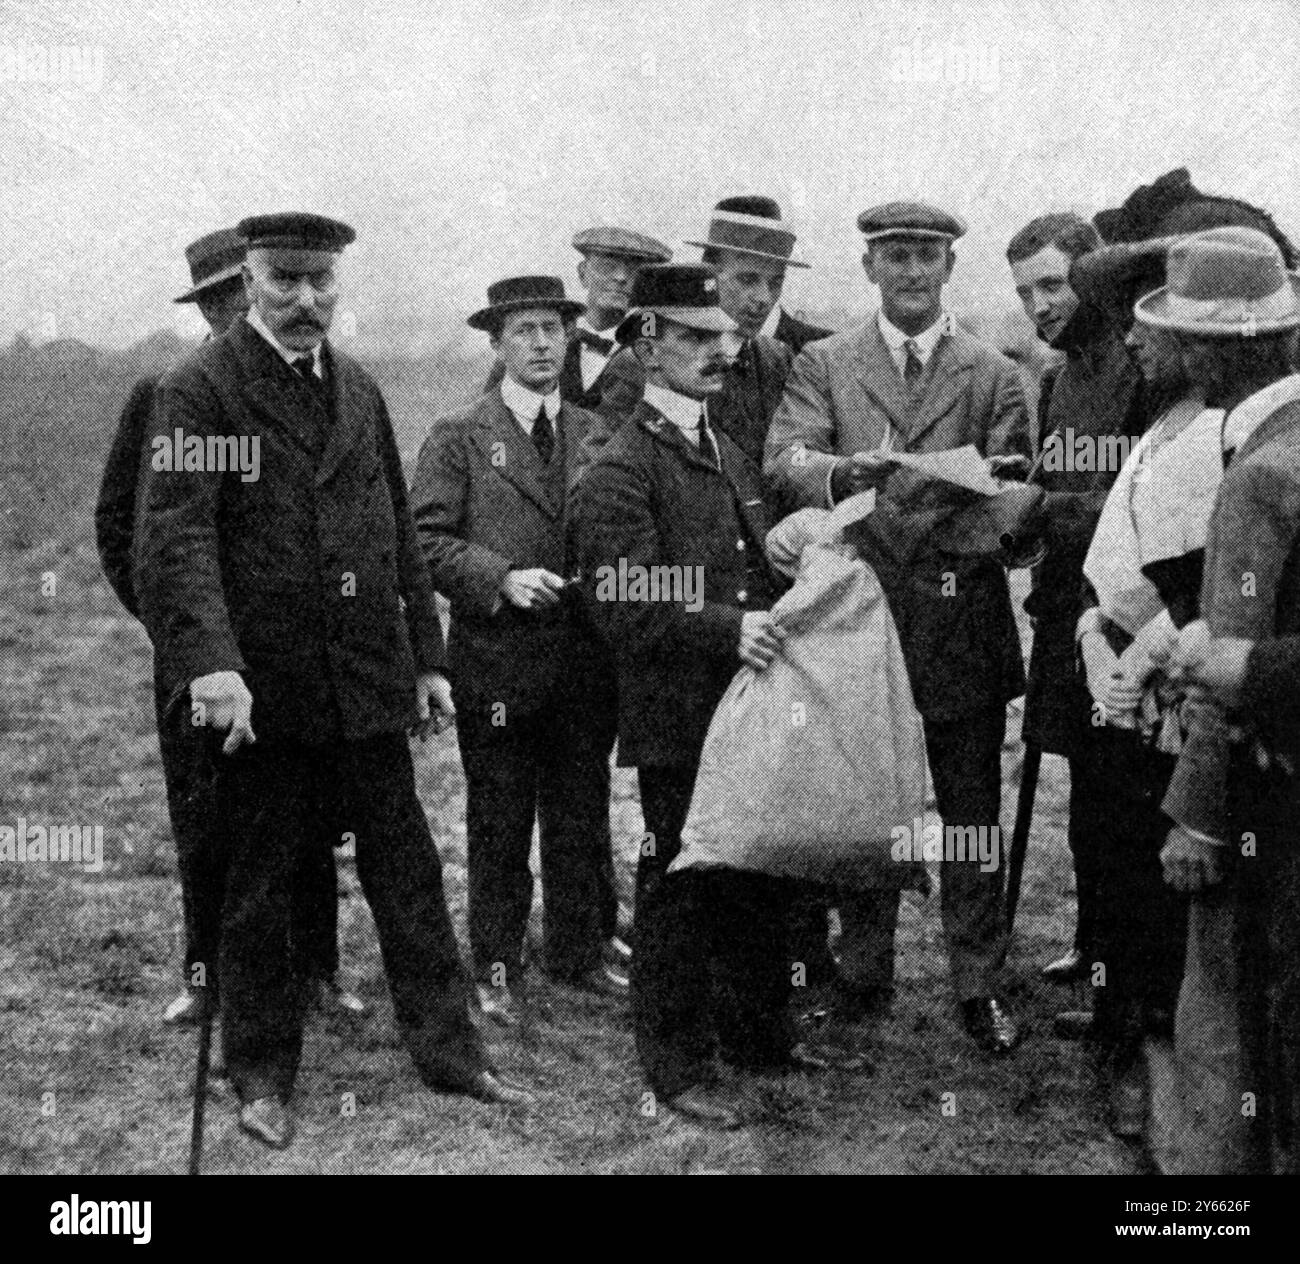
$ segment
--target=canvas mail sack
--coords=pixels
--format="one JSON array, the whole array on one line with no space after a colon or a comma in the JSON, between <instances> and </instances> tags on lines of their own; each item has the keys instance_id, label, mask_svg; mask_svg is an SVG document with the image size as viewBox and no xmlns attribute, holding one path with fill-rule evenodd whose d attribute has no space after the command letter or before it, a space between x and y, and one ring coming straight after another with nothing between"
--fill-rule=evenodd
<instances>
[{"instance_id":1,"label":"canvas mail sack","mask_svg":"<svg viewBox=\"0 0 1300 1264\"><path fill-rule=\"evenodd\" d=\"M856 889L926 887L923 865L909 859L894 860L890 845L924 813L926 781L924 738L894 623L874 569L857 557L846 555L833 533L802 547L796 583L773 607L773 618L788 633L780 654L764 672L742 667L719 704L707 736L679 854L669 870L721 866Z\"/></svg>"}]
</instances>

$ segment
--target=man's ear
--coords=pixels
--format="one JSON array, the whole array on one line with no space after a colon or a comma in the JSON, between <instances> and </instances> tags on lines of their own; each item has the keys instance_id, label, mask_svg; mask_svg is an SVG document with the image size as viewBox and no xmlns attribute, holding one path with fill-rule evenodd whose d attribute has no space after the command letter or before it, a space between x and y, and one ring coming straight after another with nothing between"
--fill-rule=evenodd
<instances>
[{"instance_id":1,"label":"man's ear","mask_svg":"<svg viewBox=\"0 0 1300 1264\"><path fill-rule=\"evenodd\" d=\"M871 248L869 246L862 256L862 262L864 270L868 279L874 284L878 283L873 264Z\"/></svg>"},{"instance_id":2,"label":"man's ear","mask_svg":"<svg viewBox=\"0 0 1300 1264\"><path fill-rule=\"evenodd\" d=\"M489 332L489 345L494 354L500 357L501 334L500 328L498 326Z\"/></svg>"},{"instance_id":3,"label":"man's ear","mask_svg":"<svg viewBox=\"0 0 1300 1264\"><path fill-rule=\"evenodd\" d=\"M634 355L645 369L648 371L657 366L657 345L653 339L647 338L639 338L632 345Z\"/></svg>"},{"instance_id":4,"label":"man's ear","mask_svg":"<svg viewBox=\"0 0 1300 1264\"><path fill-rule=\"evenodd\" d=\"M241 276L246 294L250 307L255 306L255 285L252 270L246 261L241 266Z\"/></svg>"},{"instance_id":5,"label":"man's ear","mask_svg":"<svg viewBox=\"0 0 1300 1264\"><path fill-rule=\"evenodd\" d=\"M946 258L945 281L950 279L955 263L955 252L950 242L946 248Z\"/></svg>"},{"instance_id":6,"label":"man's ear","mask_svg":"<svg viewBox=\"0 0 1300 1264\"><path fill-rule=\"evenodd\" d=\"M587 279L587 258L584 256L579 259L577 266L576 272L579 282L584 289L588 288Z\"/></svg>"}]
</instances>

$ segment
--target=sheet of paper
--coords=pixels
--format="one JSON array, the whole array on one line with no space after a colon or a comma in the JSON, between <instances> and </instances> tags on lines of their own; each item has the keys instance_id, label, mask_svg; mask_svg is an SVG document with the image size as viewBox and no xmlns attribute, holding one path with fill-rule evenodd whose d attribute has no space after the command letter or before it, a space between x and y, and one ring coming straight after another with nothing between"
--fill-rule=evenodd
<instances>
[{"instance_id":1,"label":"sheet of paper","mask_svg":"<svg viewBox=\"0 0 1300 1264\"><path fill-rule=\"evenodd\" d=\"M1000 494L1004 489L1004 484L990 474L985 460L973 445L966 445L959 448L928 453L909 453L894 451L878 453L883 459L928 477L944 481L980 494L991 496Z\"/></svg>"}]
</instances>

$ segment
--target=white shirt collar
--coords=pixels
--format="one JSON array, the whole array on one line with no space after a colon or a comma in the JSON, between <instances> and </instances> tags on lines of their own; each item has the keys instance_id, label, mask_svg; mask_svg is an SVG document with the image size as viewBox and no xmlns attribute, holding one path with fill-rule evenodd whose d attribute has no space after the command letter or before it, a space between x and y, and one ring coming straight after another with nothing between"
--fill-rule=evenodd
<instances>
[{"instance_id":1,"label":"white shirt collar","mask_svg":"<svg viewBox=\"0 0 1300 1264\"><path fill-rule=\"evenodd\" d=\"M309 353L292 351L278 342L263 320L256 306L251 306L246 317L248 322L291 367L302 355L310 354L313 361L313 372L318 377L322 377L321 350L324 340L318 343Z\"/></svg>"},{"instance_id":2,"label":"white shirt collar","mask_svg":"<svg viewBox=\"0 0 1300 1264\"><path fill-rule=\"evenodd\" d=\"M772 309L768 317L759 331L760 335L770 338L775 338L775 332L780 320L782 312L782 306L778 303Z\"/></svg>"},{"instance_id":3,"label":"white shirt collar","mask_svg":"<svg viewBox=\"0 0 1300 1264\"><path fill-rule=\"evenodd\" d=\"M1223 440L1223 451L1236 450L1262 422L1282 407L1300 398L1300 373L1289 375L1250 396L1235 407L1228 415L1224 423Z\"/></svg>"},{"instance_id":4,"label":"white shirt collar","mask_svg":"<svg viewBox=\"0 0 1300 1264\"><path fill-rule=\"evenodd\" d=\"M558 386L544 396L518 383L507 374L502 378L501 391L503 401L526 433L531 435L533 426L540 410L544 407L547 415L554 425L558 417L561 402Z\"/></svg>"},{"instance_id":5,"label":"white shirt collar","mask_svg":"<svg viewBox=\"0 0 1300 1264\"><path fill-rule=\"evenodd\" d=\"M880 332L901 372L905 357L904 343L911 337L916 346L916 353L923 366L927 365L941 337L954 333L955 321L949 312L943 312L930 327L915 336L911 336L900 330L889 321L882 310L878 312L877 322Z\"/></svg>"},{"instance_id":6,"label":"white shirt collar","mask_svg":"<svg viewBox=\"0 0 1300 1264\"><path fill-rule=\"evenodd\" d=\"M699 425L704 406L702 401L692 399L655 383L647 383L644 390L644 400L684 433L691 442L699 445Z\"/></svg>"},{"instance_id":7,"label":"white shirt collar","mask_svg":"<svg viewBox=\"0 0 1300 1264\"><path fill-rule=\"evenodd\" d=\"M577 318L576 323L577 328L595 336L613 342L616 325L604 330L598 330L593 327L585 313Z\"/></svg>"}]
</instances>

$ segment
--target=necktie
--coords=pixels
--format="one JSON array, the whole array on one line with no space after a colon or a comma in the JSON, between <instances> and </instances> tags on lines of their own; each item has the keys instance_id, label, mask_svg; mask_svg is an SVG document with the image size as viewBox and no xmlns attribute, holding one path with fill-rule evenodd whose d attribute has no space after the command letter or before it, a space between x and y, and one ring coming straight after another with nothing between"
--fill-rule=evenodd
<instances>
[{"instance_id":1,"label":"necktie","mask_svg":"<svg viewBox=\"0 0 1300 1264\"><path fill-rule=\"evenodd\" d=\"M715 468L721 469L720 458L716 443L706 422L705 412L701 410L698 427L699 447L701 454L707 458Z\"/></svg>"},{"instance_id":2,"label":"necktie","mask_svg":"<svg viewBox=\"0 0 1300 1264\"><path fill-rule=\"evenodd\" d=\"M905 357L903 374L905 382L909 388L915 388L925 370L919 357L917 344L914 340L909 338L903 342Z\"/></svg>"},{"instance_id":3,"label":"necktie","mask_svg":"<svg viewBox=\"0 0 1300 1264\"><path fill-rule=\"evenodd\" d=\"M532 440L540 458L544 464L549 465L554 451L555 441L554 428L544 405L540 408L532 429Z\"/></svg>"},{"instance_id":4,"label":"necktie","mask_svg":"<svg viewBox=\"0 0 1300 1264\"><path fill-rule=\"evenodd\" d=\"M605 356L609 356L613 352L614 344L612 340L592 331L581 329L578 334L582 343L591 349Z\"/></svg>"}]
</instances>

